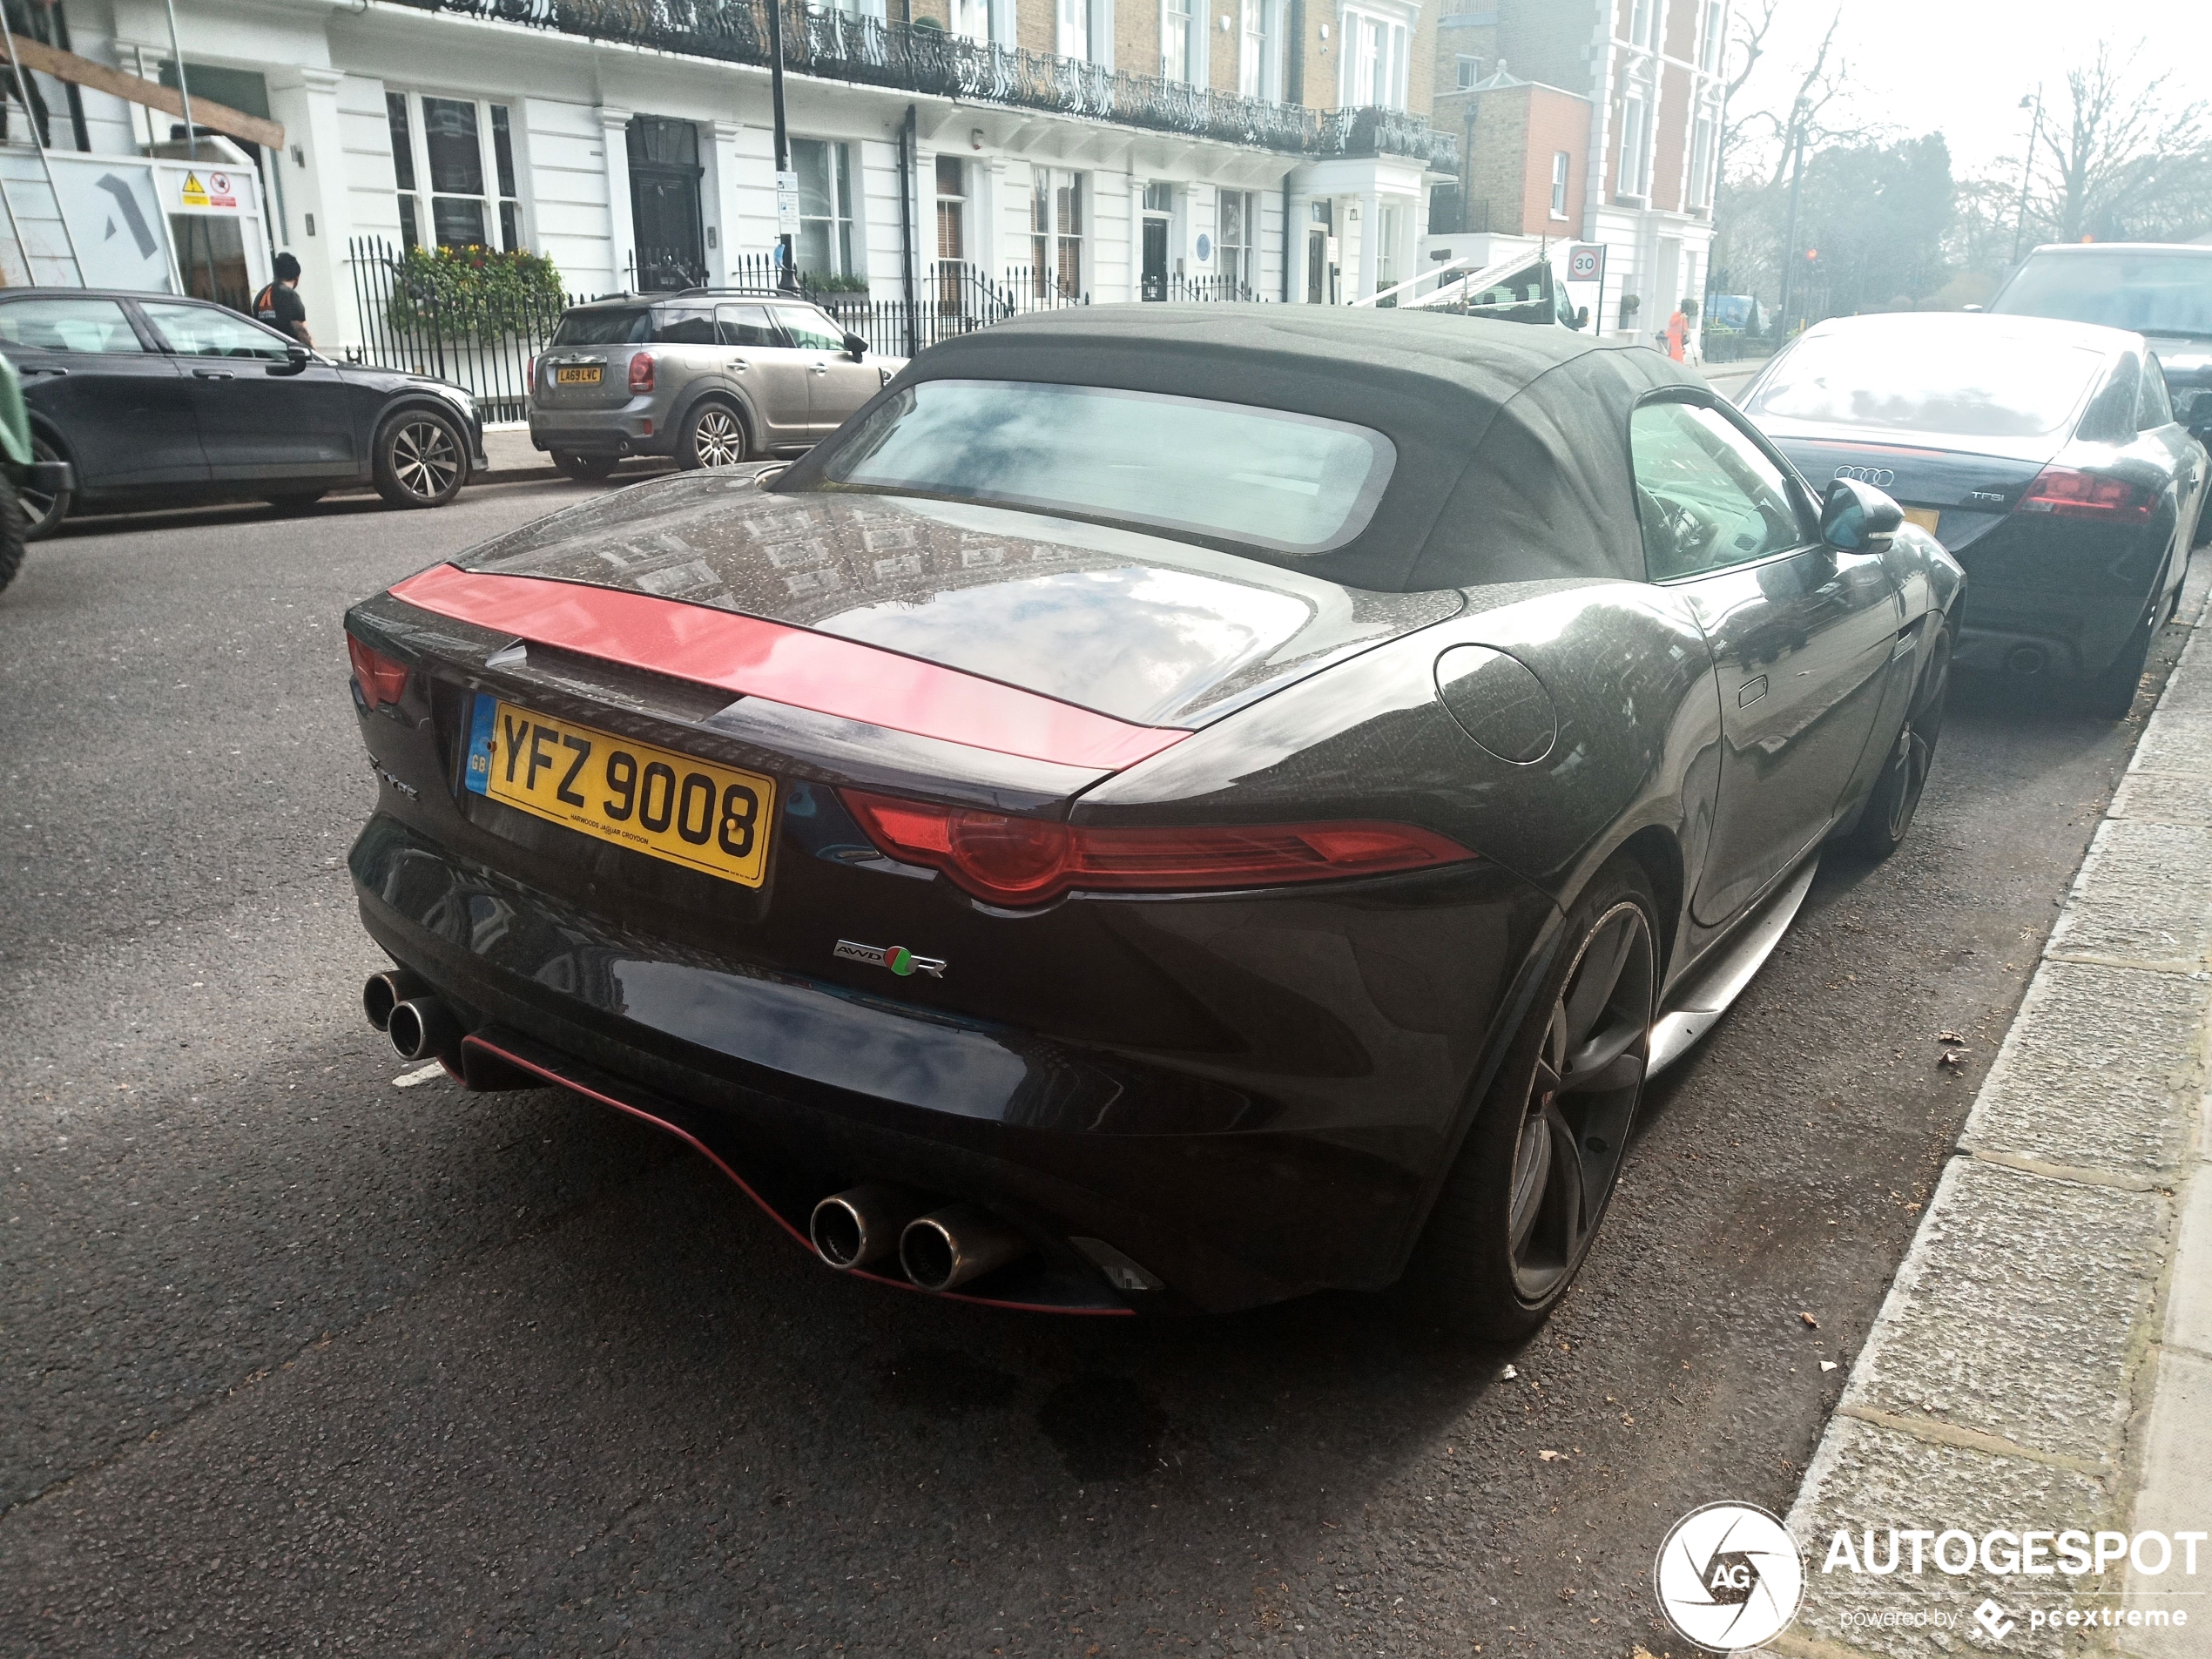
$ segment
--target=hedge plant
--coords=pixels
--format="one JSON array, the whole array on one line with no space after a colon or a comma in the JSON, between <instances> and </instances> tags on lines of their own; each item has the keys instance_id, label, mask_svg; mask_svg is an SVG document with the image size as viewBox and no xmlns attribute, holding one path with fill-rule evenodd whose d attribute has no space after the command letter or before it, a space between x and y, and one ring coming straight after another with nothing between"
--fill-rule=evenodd
<instances>
[{"instance_id":1,"label":"hedge plant","mask_svg":"<svg viewBox=\"0 0 2212 1659\"><path fill-rule=\"evenodd\" d=\"M408 249L397 264L386 320L397 332L451 341L538 332L569 303L555 265L546 257L523 249L502 251L474 246Z\"/></svg>"}]
</instances>

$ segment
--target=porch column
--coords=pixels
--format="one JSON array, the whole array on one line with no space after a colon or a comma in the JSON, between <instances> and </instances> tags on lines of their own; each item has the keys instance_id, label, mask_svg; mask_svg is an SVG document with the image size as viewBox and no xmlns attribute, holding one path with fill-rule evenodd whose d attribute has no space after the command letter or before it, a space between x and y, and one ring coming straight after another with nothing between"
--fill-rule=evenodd
<instances>
[{"instance_id":1,"label":"porch column","mask_svg":"<svg viewBox=\"0 0 2212 1659\"><path fill-rule=\"evenodd\" d=\"M631 111L602 105L597 111L602 129L604 171L609 212L609 254L612 273L612 285L627 291L636 285L634 222L627 158L626 132Z\"/></svg>"},{"instance_id":2,"label":"porch column","mask_svg":"<svg viewBox=\"0 0 2212 1659\"><path fill-rule=\"evenodd\" d=\"M362 331L346 244L355 230L350 212L340 103L342 73L324 68L272 66L267 75L271 116L286 127L286 149L270 158L272 171L282 169L290 247L303 268L300 293L307 312L307 327L319 346L334 351L361 340ZM378 181L388 192L396 191L388 141ZM396 219L393 197L388 196L387 224L361 228L385 232ZM363 157L359 164L374 167L374 158ZM305 165L293 162L295 151ZM273 219L274 203L266 206ZM390 236L397 252L398 236Z\"/></svg>"},{"instance_id":3,"label":"porch column","mask_svg":"<svg viewBox=\"0 0 2212 1659\"><path fill-rule=\"evenodd\" d=\"M1382 227L1379 194L1372 190L1359 195L1359 246L1353 290L1345 299L1365 298L1377 293Z\"/></svg>"},{"instance_id":4,"label":"porch column","mask_svg":"<svg viewBox=\"0 0 2212 1659\"><path fill-rule=\"evenodd\" d=\"M718 246L708 251L706 261L711 280L725 286L735 286L732 267L739 253L738 229L741 212L738 202L739 146L745 130L740 123L717 120L711 124L711 158L708 172L712 211L708 223Z\"/></svg>"}]
</instances>

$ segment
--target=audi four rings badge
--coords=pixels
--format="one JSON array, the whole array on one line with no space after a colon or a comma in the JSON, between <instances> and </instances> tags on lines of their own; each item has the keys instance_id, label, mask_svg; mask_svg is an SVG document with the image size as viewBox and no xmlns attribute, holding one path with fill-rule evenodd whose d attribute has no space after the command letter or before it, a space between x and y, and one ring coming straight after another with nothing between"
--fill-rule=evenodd
<instances>
[{"instance_id":1,"label":"audi four rings badge","mask_svg":"<svg viewBox=\"0 0 2212 1659\"><path fill-rule=\"evenodd\" d=\"M1886 488L1894 482L1895 475L1892 469L1844 465L1837 468L1834 474L1835 478L1858 481L1878 488Z\"/></svg>"}]
</instances>

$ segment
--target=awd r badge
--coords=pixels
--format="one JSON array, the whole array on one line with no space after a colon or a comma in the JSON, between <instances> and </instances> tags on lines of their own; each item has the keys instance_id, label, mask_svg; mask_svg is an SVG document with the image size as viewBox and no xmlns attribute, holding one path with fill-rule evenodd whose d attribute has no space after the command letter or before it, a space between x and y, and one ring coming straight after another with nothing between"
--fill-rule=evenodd
<instances>
[{"instance_id":1,"label":"awd r badge","mask_svg":"<svg viewBox=\"0 0 2212 1659\"><path fill-rule=\"evenodd\" d=\"M833 954L836 958L885 968L902 978L918 973L941 979L947 964L942 960L917 956L903 947L880 948L842 940L837 941Z\"/></svg>"}]
</instances>

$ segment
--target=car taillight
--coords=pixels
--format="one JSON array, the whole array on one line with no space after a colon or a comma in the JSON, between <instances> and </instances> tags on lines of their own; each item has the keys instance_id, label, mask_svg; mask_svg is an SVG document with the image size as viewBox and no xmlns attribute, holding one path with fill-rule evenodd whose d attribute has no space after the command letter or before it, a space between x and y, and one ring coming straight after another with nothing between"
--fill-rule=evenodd
<instances>
[{"instance_id":1,"label":"car taillight","mask_svg":"<svg viewBox=\"0 0 2212 1659\"><path fill-rule=\"evenodd\" d=\"M526 369L526 385L534 390L536 385L536 355L532 355L527 360Z\"/></svg>"},{"instance_id":2,"label":"car taillight","mask_svg":"<svg viewBox=\"0 0 2212 1659\"><path fill-rule=\"evenodd\" d=\"M963 890L987 901L1010 906L1037 905L1071 890L1157 892L1249 888L1402 872L1465 861L1477 855L1447 838L1411 826L1366 821L1278 825L1142 828L1087 826L929 804L845 790L840 794L877 846L894 858L941 870Z\"/></svg>"},{"instance_id":3,"label":"car taillight","mask_svg":"<svg viewBox=\"0 0 2212 1659\"><path fill-rule=\"evenodd\" d=\"M404 691L409 671L407 664L380 654L348 633L347 644L354 683L371 709L385 704L397 704Z\"/></svg>"},{"instance_id":4,"label":"car taillight","mask_svg":"<svg viewBox=\"0 0 2212 1659\"><path fill-rule=\"evenodd\" d=\"M638 352L631 358L628 373L628 388L632 394L649 394L654 389L656 364L654 355L649 352Z\"/></svg>"},{"instance_id":5,"label":"car taillight","mask_svg":"<svg viewBox=\"0 0 2212 1659\"><path fill-rule=\"evenodd\" d=\"M2148 517L2152 509L2155 496L2123 480L2053 466L2037 475L2018 504L2017 511L2044 513L2062 516L2105 520Z\"/></svg>"}]
</instances>

